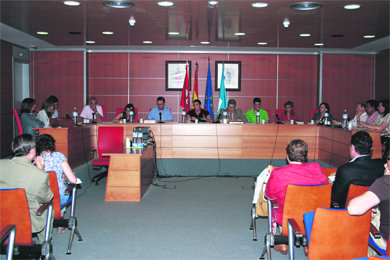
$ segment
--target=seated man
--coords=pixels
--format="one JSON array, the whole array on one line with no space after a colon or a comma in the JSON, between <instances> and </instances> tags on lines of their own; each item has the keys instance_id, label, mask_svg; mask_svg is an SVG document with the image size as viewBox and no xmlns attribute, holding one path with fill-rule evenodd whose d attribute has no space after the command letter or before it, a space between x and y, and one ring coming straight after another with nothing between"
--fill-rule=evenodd
<instances>
[{"instance_id":1,"label":"seated man","mask_svg":"<svg viewBox=\"0 0 390 260\"><path fill-rule=\"evenodd\" d=\"M267 123L269 119L269 116L267 110L261 109L261 99L257 97L253 99L253 108L247 111L246 112L246 118L248 122L252 123L256 123L256 113L259 112L260 112L260 121L261 123L264 119Z\"/></svg>"},{"instance_id":2,"label":"seated man","mask_svg":"<svg viewBox=\"0 0 390 260\"><path fill-rule=\"evenodd\" d=\"M366 109L367 117L365 121L361 120L363 122L369 125L374 123L376 119L379 115L379 113L376 109L378 105L378 102L375 100L368 100L366 103Z\"/></svg>"},{"instance_id":3,"label":"seated man","mask_svg":"<svg viewBox=\"0 0 390 260\"><path fill-rule=\"evenodd\" d=\"M311 185L324 184L328 183L327 178L323 173L319 164L316 162L307 163L308 146L306 142L299 139L291 141L286 148L288 165L273 170L267 184L265 192L265 196L277 202L280 208L271 211L277 224L282 225L283 209L286 192L288 184L301 185Z\"/></svg>"},{"instance_id":4,"label":"seated man","mask_svg":"<svg viewBox=\"0 0 390 260\"><path fill-rule=\"evenodd\" d=\"M12 150L15 156L11 159L0 159L0 166L1 171L0 178L0 189L24 188L26 192L30 212L32 231L34 233L38 233L38 238L41 244L44 240L47 214L45 213L40 216L36 216L36 212L41 205L49 201L53 198L53 194L49 186L49 175L44 170L44 163L42 157L36 157L36 144L32 136L28 134L23 134L15 138L12 143Z\"/></svg>"},{"instance_id":5,"label":"seated man","mask_svg":"<svg viewBox=\"0 0 390 260\"><path fill-rule=\"evenodd\" d=\"M188 111L187 118L187 120L192 120L190 121L195 122L195 120L198 120L200 122L204 122L213 123L213 121L208 111L201 108L201 101L198 99L197 99L193 101L194 109Z\"/></svg>"},{"instance_id":6,"label":"seated man","mask_svg":"<svg viewBox=\"0 0 390 260\"><path fill-rule=\"evenodd\" d=\"M157 98L157 106L151 110L147 118L151 120L164 121L173 121L173 115L170 109L165 107L165 98L161 96Z\"/></svg>"},{"instance_id":7,"label":"seated man","mask_svg":"<svg viewBox=\"0 0 390 260\"><path fill-rule=\"evenodd\" d=\"M379 208L380 214L376 214L372 222L379 230L382 237L378 239L372 237L377 245L382 249L386 249L387 242L385 242L389 239L390 223L390 179L390 153L388 150L386 157L387 163L383 166L385 166L384 176L377 179L375 181L370 187L367 192L359 196L352 199L348 204L347 209L349 214L354 215L361 215L365 213L370 209L378 205L379 203ZM369 249L369 250L369 256L376 254Z\"/></svg>"},{"instance_id":8,"label":"seated man","mask_svg":"<svg viewBox=\"0 0 390 260\"><path fill-rule=\"evenodd\" d=\"M227 112L227 118L228 122L240 121L244 121L245 119L245 118L242 113L242 110L240 109L236 109L236 102L234 99L230 99L228 102L228 108L226 109L221 109L220 113L218 117L218 121L221 122L223 117L223 112Z\"/></svg>"},{"instance_id":9,"label":"seated man","mask_svg":"<svg viewBox=\"0 0 390 260\"><path fill-rule=\"evenodd\" d=\"M366 132L360 131L352 135L349 151L352 160L346 164L343 165L338 168L336 173L336 177L332 187L332 194L331 199L333 207L345 208L346 200L350 184L353 184L363 186L369 186L379 177L383 176L383 166L380 160L373 160L369 157L372 151L372 137Z\"/></svg>"},{"instance_id":10,"label":"seated man","mask_svg":"<svg viewBox=\"0 0 390 260\"><path fill-rule=\"evenodd\" d=\"M356 113L353 119L349 121L348 122L349 125L350 123L352 128L357 128L360 121L365 122L367 118L366 107L366 103L358 103L356 106L356 110L355 108ZM342 123L338 121L334 120L331 122L336 125L341 125Z\"/></svg>"},{"instance_id":11,"label":"seated man","mask_svg":"<svg viewBox=\"0 0 390 260\"><path fill-rule=\"evenodd\" d=\"M102 122L103 120L103 110L101 106L99 104L98 106L98 101L95 97L91 97L89 100L89 105L84 106L84 107L80 115L81 118L90 120L98 122Z\"/></svg>"}]
</instances>

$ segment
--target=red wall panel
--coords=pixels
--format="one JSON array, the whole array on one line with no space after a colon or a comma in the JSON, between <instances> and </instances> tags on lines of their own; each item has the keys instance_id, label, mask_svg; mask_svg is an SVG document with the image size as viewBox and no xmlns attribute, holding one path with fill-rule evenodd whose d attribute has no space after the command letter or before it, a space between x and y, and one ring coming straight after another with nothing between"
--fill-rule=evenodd
<instances>
[{"instance_id":1,"label":"red wall panel","mask_svg":"<svg viewBox=\"0 0 390 260\"><path fill-rule=\"evenodd\" d=\"M376 61L375 67L376 71L375 76L376 74L375 85L375 98L380 99L389 99L390 97L390 83L389 76L390 70L389 65L390 67L389 56L390 50L387 50L380 53L375 56L375 63Z\"/></svg>"}]
</instances>

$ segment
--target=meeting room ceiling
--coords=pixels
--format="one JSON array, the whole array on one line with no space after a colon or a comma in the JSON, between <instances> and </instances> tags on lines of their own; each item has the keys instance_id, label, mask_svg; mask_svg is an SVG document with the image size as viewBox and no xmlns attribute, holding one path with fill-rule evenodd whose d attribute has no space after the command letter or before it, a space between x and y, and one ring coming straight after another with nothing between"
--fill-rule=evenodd
<instances>
[{"instance_id":1,"label":"meeting room ceiling","mask_svg":"<svg viewBox=\"0 0 390 260\"><path fill-rule=\"evenodd\" d=\"M156 0L131 0L134 6L129 8L114 8L105 6L102 1L80 0L78 6L66 6L63 1L49 0L16 0L6 1L0 0L2 33L2 40L17 41L7 39L10 30L16 30L24 47L37 49L50 47L61 48L125 48L140 47L145 48L168 47L174 48L193 47L202 47L210 50L221 47L233 47L264 49L271 48L295 48L302 49L306 48L352 50L367 46L366 50L375 50L375 43L389 38L389 0L343 1L337 0L325 1L314 1L322 6L314 10L296 10L290 7L300 1L286 1L278 0L260 1L269 5L263 8L251 7L255 1L239 0L221 0L215 5L206 0L173 0L174 5L170 7L159 6ZM344 9L346 4L359 4L360 8L352 10ZM38 32L48 32L39 36ZM103 32L111 32L114 34L103 34ZM242 32L246 35L236 35ZM306 33L306 37L299 36ZM130 25L130 20L135 23Z\"/></svg>"}]
</instances>

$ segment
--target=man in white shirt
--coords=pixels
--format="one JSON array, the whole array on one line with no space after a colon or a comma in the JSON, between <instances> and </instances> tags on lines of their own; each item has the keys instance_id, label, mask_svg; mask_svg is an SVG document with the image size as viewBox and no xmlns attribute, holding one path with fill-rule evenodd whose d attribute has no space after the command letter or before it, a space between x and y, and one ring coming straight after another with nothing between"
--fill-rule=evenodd
<instances>
[{"instance_id":1,"label":"man in white shirt","mask_svg":"<svg viewBox=\"0 0 390 260\"><path fill-rule=\"evenodd\" d=\"M361 121L365 122L367 118L366 108L366 104L364 103L358 103L356 106L356 112L355 117L348 123L351 123L352 128L357 128L358 126L358 122Z\"/></svg>"},{"instance_id":2,"label":"man in white shirt","mask_svg":"<svg viewBox=\"0 0 390 260\"><path fill-rule=\"evenodd\" d=\"M101 106L97 104L98 102L96 98L95 97L91 97L89 100L89 105L84 106L84 107L80 115L81 118L86 119L87 119L98 122L102 122L103 120L103 111Z\"/></svg>"}]
</instances>

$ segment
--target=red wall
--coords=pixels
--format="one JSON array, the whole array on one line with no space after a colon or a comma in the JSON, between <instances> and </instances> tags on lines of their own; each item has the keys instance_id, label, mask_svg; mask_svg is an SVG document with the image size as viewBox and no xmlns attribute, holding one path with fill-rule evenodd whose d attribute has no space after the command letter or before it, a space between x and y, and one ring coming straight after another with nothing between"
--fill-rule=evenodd
<instances>
[{"instance_id":1,"label":"red wall","mask_svg":"<svg viewBox=\"0 0 390 260\"><path fill-rule=\"evenodd\" d=\"M241 61L241 92L227 91L228 98L234 98L237 102L237 107L245 111L251 108L253 97L258 96L262 98L262 107L271 110L271 121L274 121L275 108L283 108L283 103L289 100L294 101L296 111L300 119L306 121L310 120L310 109L317 107L318 93L318 55L284 54L211 54L192 53L187 54L169 53L89 53L87 57L87 89L89 96L94 96L98 98L100 104L105 104L107 108L107 120L111 120L114 116L116 107L123 107L129 102L133 103L138 109L140 118L146 118L150 109L154 107L157 96L164 96L166 100L166 106L171 108L177 122L181 109L180 104L181 91L165 91L165 60L192 60L192 78L194 74L196 61L199 65L199 98L203 103L206 84L208 56L210 57L215 113L217 109L219 92L215 92L215 61L229 60L234 61ZM373 97L374 87L374 64L375 60L373 55L357 55L323 54L323 101L329 102L333 115L340 118L344 108L353 115L355 103L363 101ZM81 111L83 100L83 52L34 52L32 60L33 88L38 103L51 94L57 95L60 99L60 111L63 115L71 112L74 105Z\"/></svg>"},{"instance_id":2,"label":"red wall","mask_svg":"<svg viewBox=\"0 0 390 260\"><path fill-rule=\"evenodd\" d=\"M389 99L390 97L390 87L389 74L390 70L389 65L390 65L389 56L389 50L387 50L380 53L375 56L376 62L375 69L376 67L375 80L375 98L379 100L380 99Z\"/></svg>"}]
</instances>

